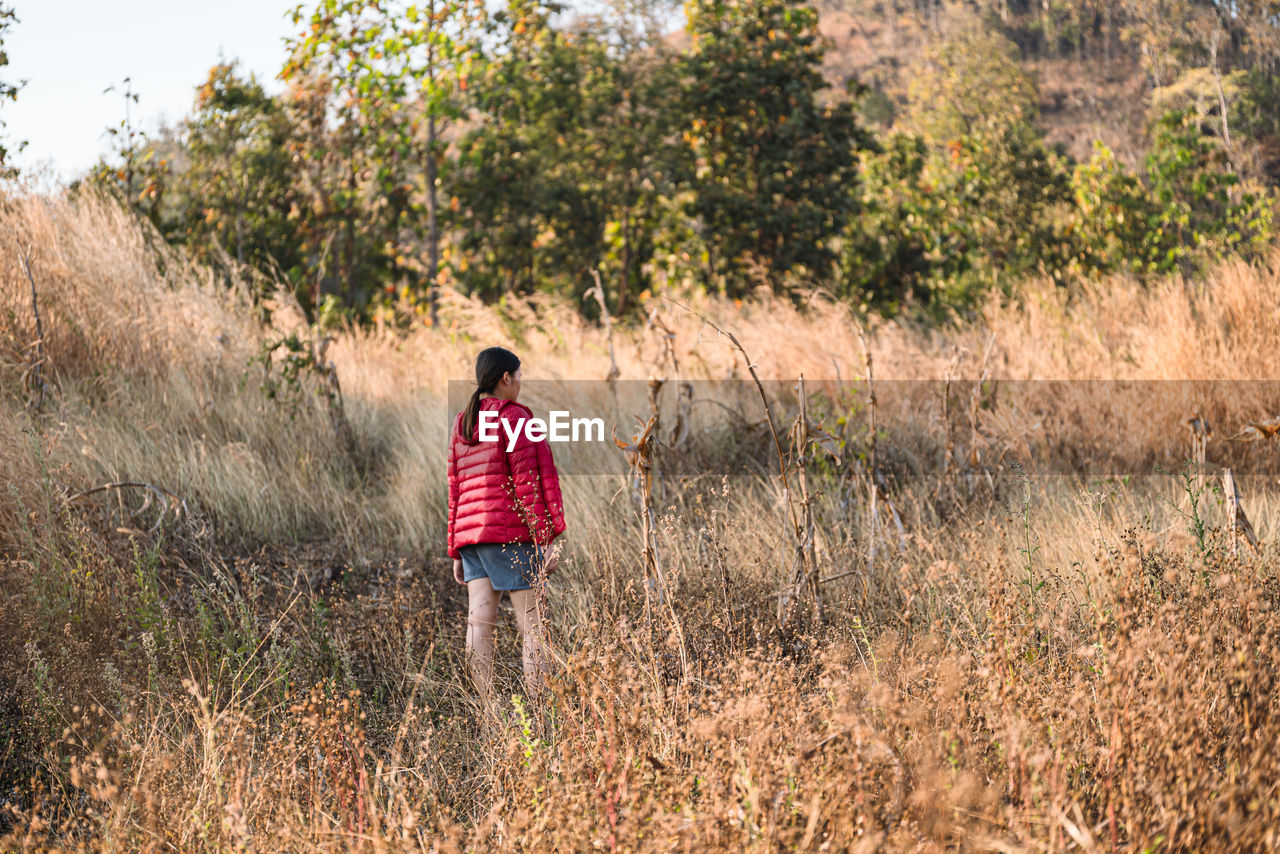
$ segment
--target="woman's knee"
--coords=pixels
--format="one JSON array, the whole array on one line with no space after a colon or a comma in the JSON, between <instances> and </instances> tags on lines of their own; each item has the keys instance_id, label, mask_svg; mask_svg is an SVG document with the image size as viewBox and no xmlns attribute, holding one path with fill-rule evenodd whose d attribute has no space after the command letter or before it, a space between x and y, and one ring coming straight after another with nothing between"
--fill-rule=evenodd
<instances>
[{"instance_id":1,"label":"woman's knee","mask_svg":"<svg viewBox=\"0 0 1280 854\"><path fill-rule=\"evenodd\" d=\"M490 609L474 609L469 612L467 623L469 630L475 633L486 635L491 634L496 623L497 607Z\"/></svg>"}]
</instances>

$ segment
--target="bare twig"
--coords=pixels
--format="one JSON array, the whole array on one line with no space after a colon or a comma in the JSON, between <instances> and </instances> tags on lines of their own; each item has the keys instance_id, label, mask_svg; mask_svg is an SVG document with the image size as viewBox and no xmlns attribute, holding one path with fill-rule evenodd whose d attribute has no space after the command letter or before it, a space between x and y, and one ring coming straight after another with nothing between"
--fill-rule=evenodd
<instances>
[{"instance_id":1,"label":"bare twig","mask_svg":"<svg viewBox=\"0 0 1280 854\"><path fill-rule=\"evenodd\" d=\"M325 241L317 268L316 285L313 301L313 318L315 323L319 323L322 304L323 283L327 270L327 263L335 233L330 233Z\"/></svg>"},{"instance_id":2,"label":"bare twig","mask_svg":"<svg viewBox=\"0 0 1280 854\"><path fill-rule=\"evenodd\" d=\"M958 350L953 357L945 372L942 396L942 420L944 432L944 477L949 487L955 467L954 442L951 426L950 390L953 376L963 354Z\"/></svg>"},{"instance_id":3,"label":"bare twig","mask_svg":"<svg viewBox=\"0 0 1280 854\"><path fill-rule=\"evenodd\" d=\"M855 328L864 351L869 398L868 411L870 433L868 441L868 475L870 498L868 505L868 546L867 573L870 574L874 567L876 536L879 526L879 519L877 510L878 486L878 471L876 455L877 433L877 404L873 368L873 356L865 332L860 324L855 323Z\"/></svg>"},{"instance_id":4,"label":"bare twig","mask_svg":"<svg viewBox=\"0 0 1280 854\"><path fill-rule=\"evenodd\" d=\"M638 496L640 500L643 544L642 554L645 564L645 611L646 625L651 621L651 588L657 588L659 605L665 603L679 642L682 674L688 675L688 663L685 648L684 633L670 597L666 595L666 580L662 568L657 547L657 524L653 508L652 485L653 452L656 444L655 435L658 422L658 413L655 409L631 443L625 443L616 437L616 428L611 433L614 443L622 452L633 474L638 480Z\"/></svg>"},{"instance_id":5,"label":"bare twig","mask_svg":"<svg viewBox=\"0 0 1280 854\"><path fill-rule=\"evenodd\" d=\"M810 589L814 619L821 622L823 610L819 584L815 545L816 535L810 496L808 488L807 467L809 446L817 438L812 435L808 416L807 397L803 375L801 374L798 385L800 414L792 429L793 450L797 455L798 476L801 499L801 516L802 538L797 544L798 554L800 558L797 576L797 592L802 577Z\"/></svg>"},{"instance_id":6,"label":"bare twig","mask_svg":"<svg viewBox=\"0 0 1280 854\"><path fill-rule=\"evenodd\" d=\"M324 382L332 429L336 438L349 459L354 459L357 449L357 443L354 432L345 413L345 404L340 385L335 363L327 357L328 347L332 339L328 336L320 334L317 326L316 335L312 343L312 361Z\"/></svg>"},{"instance_id":7,"label":"bare twig","mask_svg":"<svg viewBox=\"0 0 1280 854\"><path fill-rule=\"evenodd\" d=\"M680 368L675 347L675 333L655 308L648 315L647 328L655 328L661 331L661 341L664 355L670 360L676 381L680 381Z\"/></svg>"},{"instance_id":8,"label":"bare twig","mask_svg":"<svg viewBox=\"0 0 1280 854\"><path fill-rule=\"evenodd\" d=\"M679 448L687 439L690 433L690 411L693 398L693 385L687 381L678 383L677 406L674 424L671 429L668 444L673 448Z\"/></svg>"},{"instance_id":9,"label":"bare twig","mask_svg":"<svg viewBox=\"0 0 1280 854\"><path fill-rule=\"evenodd\" d=\"M985 343L977 381L971 393L969 405L969 414L971 431L968 464L972 473L981 467L982 459L979 448L981 438L979 428L978 414L982 403L983 391L984 386L990 378L989 360L995 336L992 332ZM970 492L972 492L972 476L969 480Z\"/></svg>"},{"instance_id":10,"label":"bare twig","mask_svg":"<svg viewBox=\"0 0 1280 854\"><path fill-rule=\"evenodd\" d=\"M321 267L317 279L317 298L314 305L314 321L308 326L310 337L305 343L310 360L310 366L323 384L323 392L328 405L331 426L335 439L349 460L355 460L358 445L354 431L346 414L344 400L335 362L326 355L333 339L321 330L319 292L323 276L323 269L332 239L326 242L321 258ZM306 313L294 290L284 289L281 296L290 299L305 322Z\"/></svg>"},{"instance_id":11,"label":"bare twig","mask_svg":"<svg viewBox=\"0 0 1280 854\"><path fill-rule=\"evenodd\" d=\"M42 370L45 359L43 344L43 326L39 308L36 284L30 267L30 246L20 256L21 265L30 285L31 301L36 328L36 338L34 344L33 362L30 371L30 382L37 395L35 405L36 410L42 409L45 400L46 386L43 379Z\"/></svg>"},{"instance_id":12,"label":"bare twig","mask_svg":"<svg viewBox=\"0 0 1280 854\"><path fill-rule=\"evenodd\" d=\"M1233 555L1238 554L1237 533L1243 534L1250 544L1255 550L1260 551L1259 539L1245 513L1242 504L1242 496L1230 469L1226 467L1222 473L1224 491L1227 501L1228 529L1231 541Z\"/></svg>"},{"instance_id":13,"label":"bare twig","mask_svg":"<svg viewBox=\"0 0 1280 854\"><path fill-rule=\"evenodd\" d=\"M1198 411L1184 421L1192 435L1192 458L1196 465L1196 476L1197 488L1203 487L1204 479L1204 470L1206 459L1207 443L1213 432L1211 424Z\"/></svg>"},{"instance_id":14,"label":"bare twig","mask_svg":"<svg viewBox=\"0 0 1280 854\"><path fill-rule=\"evenodd\" d=\"M587 294L595 299L600 307L602 320L605 326L610 358L610 368L606 379L612 392L615 388L616 382L620 375L620 371L616 363L613 330L614 321L607 306L605 295L600 274L597 269L591 268L591 273L595 282L594 286Z\"/></svg>"},{"instance_id":15,"label":"bare twig","mask_svg":"<svg viewBox=\"0 0 1280 854\"><path fill-rule=\"evenodd\" d=\"M878 470L876 462L877 426L877 402L873 370L873 356L863 328L859 323L854 325L863 349L867 376L870 436L869 434L868 461L873 483L878 476Z\"/></svg>"},{"instance_id":16,"label":"bare twig","mask_svg":"<svg viewBox=\"0 0 1280 854\"><path fill-rule=\"evenodd\" d=\"M646 601L649 596L649 590L653 581L661 582L662 572L654 541L654 520L652 510L652 457L654 446L653 435L656 429L658 416L655 411L629 444L617 439L616 428L610 432L614 442L622 452L638 487L638 495L641 504L643 547L643 556L646 567Z\"/></svg>"},{"instance_id":17,"label":"bare twig","mask_svg":"<svg viewBox=\"0 0 1280 854\"><path fill-rule=\"evenodd\" d=\"M128 482L111 482L76 493L66 498L64 503L69 504L99 493L114 492L118 495L128 489L141 489L146 491L146 498L143 505L134 515L141 513L151 506L153 499L159 502L161 508L156 521L146 533L153 534L160 528L172 506L175 522L185 516L190 517L190 512L185 499L168 489L145 482L130 481Z\"/></svg>"},{"instance_id":18,"label":"bare twig","mask_svg":"<svg viewBox=\"0 0 1280 854\"><path fill-rule=\"evenodd\" d=\"M859 569L854 569L819 579L819 584L823 584L860 574L863 571Z\"/></svg>"},{"instance_id":19,"label":"bare twig","mask_svg":"<svg viewBox=\"0 0 1280 854\"><path fill-rule=\"evenodd\" d=\"M1252 442L1270 439L1280 431L1280 417L1270 417L1268 418L1247 422L1245 427L1235 434L1226 438L1228 442Z\"/></svg>"}]
</instances>

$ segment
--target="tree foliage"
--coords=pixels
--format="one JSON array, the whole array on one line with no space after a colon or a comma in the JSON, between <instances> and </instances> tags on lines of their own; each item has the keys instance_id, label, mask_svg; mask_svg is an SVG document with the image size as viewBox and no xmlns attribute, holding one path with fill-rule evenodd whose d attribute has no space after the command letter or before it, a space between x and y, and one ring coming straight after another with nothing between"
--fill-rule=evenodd
<instances>
[{"instance_id":1,"label":"tree foliage","mask_svg":"<svg viewBox=\"0 0 1280 854\"><path fill-rule=\"evenodd\" d=\"M685 133L695 159L691 209L707 246L706 279L730 290L749 262L760 264L776 285L782 274L798 268L825 276L834 256L828 244L854 210L858 150L870 141L857 125L851 99L823 105L817 96L828 86L820 71L823 52L817 29L817 11L810 6L777 0L695 0L686 5L692 48L685 59L684 89L680 109L687 123Z\"/></svg>"},{"instance_id":2,"label":"tree foliage","mask_svg":"<svg viewBox=\"0 0 1280 854\"><path fill-rule=\"evenodd\" d=\"M459 140L456 179L452 189L463 225L459 249L470 258L463 277L471 289L489 298L508 293L532 293L541 287L572 290L586 280L603 219L598 198L583 173L590 165L583 135L606 106L597 100L589 57L602 51L589 35L573 36L554 29L550 18L563 7L538 0L516 0L493 17L489 32L492 55L472 99L478 122Z\"/></svg>"},{"instance_id":3,"label":"tree foliage","mask_svg":"<svg viewBox=\"0 0 1280 854\"><path fill-rule=\"evenodd\" d=\"M294 142L294 130L281 100L269 96L256 78L242 76L233 62L215 65L197 91L193 112L185 124L185 151L189 164L175 179L174 192L187 202L175 215L172 230L200 257L214 262L224 252L239 264L263 270L274 268L299 276L302 262L300 226L303 200L293 179L290 149Z\"/></svg>"},{"instance_id":4,"label":"tree foliage","mask_svg":"<svg viewBox=\"0 0 1280 854\"><path fill-rule=\"evenodd\" d=\"M910 76L908 103L904 126L934 142L944 144L964 136L1003 135L1011 132L1030 137L1036 135L1034 126L1039 117L1039 95L1035 82L1022 67L1017 46L998 32L979 28L967 28L952 37L938 41L926 49Z\"/></svg>"},{"instance_id":5,"label":"tree foliage","mask_svg":"<svg viewBox=\"0 0 1280 854\"><path fill-rule=\"evenodd\" d=\"M611 312L625 316L661 289L712 289L738 298L757 288L823 287L871 311L965 307L992 286L1010 290L1025 276L1048 276L1061 283L1113 271L1149 276L1184 271L1225 252L1256 256L1271 238L1274 177L1280 175L1278 26L1258 3L1144 2L981 0L947 24L942 4L832 2L861 17L875 16L894 45L920 40L897 91L876 79L831 88L816 7L782 0L688 0L686 43L665 37L657 23L672 0L612 0L575 19L557 0L513 0L492 8L478 0L320 0L296 11L278 96L228 63L216 66L198 91L191 115L168 138L148 139L131 122L137 93L125 86L126 117L114 131L115 155L95 175L168 236L207 260L246 266L290 283L309 312L434 322L436 285L446 282L489 301L511 294L555 293L594 307L585 297L599 275ZM1111 58L1134 48L1148 56L1150 125L1141 156L1126 166L1103 145L1081 164L1047 142L1028 55ZM876 134L859 122L866 114L880 116Z\"/></svg>"},{"instance_id":6,"label":"tree foliage","mask_svg":"<svg viewBox=\"0 0 1280 854\"><path fill-rule=\"evenodd\" d=\"M617 310L623 313L646 287L663 200L678 192L688 152L674 141L673 115L666 101L680 78L659 44L638 44L597 24L562 33L551 24L558 5L518 1L494 17L491 38L494 48L473 102L478 121L459 141L454 194L461 236L458 248L467 265L462 279L472 291L488 296L553 289L580 297L593 283L592 271L600 271L614 290Z\"/></svg>"},{"instance_id":7,"label":"tree foliage","mask_svg":"<svg viewBox=\"0 0 1280 854\"><path fill-rule=\"evenodd\" d=\"M135 121L134 110L141 99L128 76L118 85L108 86L104 93L117 93L123 102L123 117L117 125L105 129L111 141L112 157L101 159L90 171L89 180L112 194L153 225L163 230L163 218L171 174L173 146L166 144L170 140L153 140Z\"/></svg>"},{"instance_id":8,"label":"tree foliage","mask_svg":"<svg viewBox=\"0 0 1280 854\"><path fill-rule=\"evenodd\" d=\"M381 292L394 293L396 280L415 292L434 285L438 272L439 236L432 222L436 214L439 127L461 113L456 96L470 75L475 47L471 42L472 23L484 12L483 3L458 0L429 0L424 4L363 0L322 0L308 18L297 8L293 22L307 26L290 44L290 56L280 76L290 84L288 102L297 130L292 149L312 216L304 218L302 251L315 282L314 302L319 306L324 290L341 295L347 304L366 309ZM425 230L431 242L426 265L418 260Z\"/></svg>"},{"instance_id":9,"label":"tree foliage","mask_svg":"<svg viewBox=\"0 0 1280 854\"><path fill-rule=\"evenodd\" d=\"M0 73L9 65L9 58L5 48L6 34L18 20L14 7L0 2ZM0 107L6 101L15 101L20 90L25 85L25 81L11 81L0 78ZM0 136L0 174L9 171L10 152L2 136ZM5 123L0 119L0 133L5 129ZM18 142L18 151L23 147L24 143Z\"/></svg>"}]
</instances>

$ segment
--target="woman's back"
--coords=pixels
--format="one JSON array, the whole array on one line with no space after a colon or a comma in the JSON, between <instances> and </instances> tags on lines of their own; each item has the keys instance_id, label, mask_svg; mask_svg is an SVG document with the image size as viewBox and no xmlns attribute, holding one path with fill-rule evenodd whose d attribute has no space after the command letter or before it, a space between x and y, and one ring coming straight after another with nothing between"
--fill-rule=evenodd
<instances>
[{"instance_id":1,"label":"woman's back","mask_svg":"<svg viewBox=\"0 0 1280 854\"><path fill-rule=\"evenodd\" d=\"M463 436L463 413L456 417L450 441L449 462L449 554L457 558L459 548L472 544L532 542L545 545L564 530L562 500L552 454L546 443L530 441L522 430L524 421L532 417L531 411L517 402L490 397L480 400L480 417L475 436ZM488 434L482 430L490 411L498 416ZM508 452L509 436L516 435L514 447Z\"/></svg>"}]
</instances>

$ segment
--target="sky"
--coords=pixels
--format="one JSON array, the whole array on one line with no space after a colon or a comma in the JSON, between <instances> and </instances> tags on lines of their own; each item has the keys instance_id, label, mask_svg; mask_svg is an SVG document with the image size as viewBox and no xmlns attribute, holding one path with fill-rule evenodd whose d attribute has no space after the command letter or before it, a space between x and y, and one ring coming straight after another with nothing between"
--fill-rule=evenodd
<instances>
[{"instance_id":1,"label":"sky","mask_svg":"<svg viewBox=\"0 0 1280 854\"><path fill-rule=\"evenodd\" d=\"M280 0L10 0L19 20L6 34L5 45L11 64L0 72L5 81L27 80L16 101L0 105L6 140L28 140L27 148L13 159L25 173L47 167L50 179L71 180L86 171L111 145L105 128L119 126L126 105L120 92L103 92L112 85L120 89L127 76L140 99L131 108L142 130L153 133L163 120L174 124L189 112L196 88L220 59L239 59L242 70L254 72L270 91L281 90L275 78L284 60L283 39L294 32L289 14L298 1ZM569 4L586 9L589 0Z\"/></svg>"},{"instance_id":2,"label":"sky","mask_svg":"<svg viewBox=\"0 0 1280 854\"><path fill-rule=\"evenodd\" d=\"M282 39L294 29L286 15L296 4L274 0L20 0L12 3L19 20L5 35L10 65L2 71L5 80L27 80L16 101L0 106L7 140L28 140L28 147L14 159L24 172L46 161L65 179L85 172L109 147L108 126L118 126L124 114L124 98L117 92L103 92L128 77L140 100L131 106L145 131L154 131L162 119L174 123L189 112L196 88L220 57L241 59L243 68L257 73L264 82L272 81L283 61Z\"/></svg>"}]
</instances>

